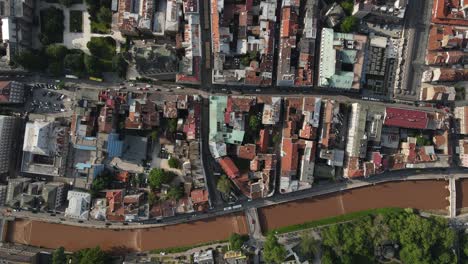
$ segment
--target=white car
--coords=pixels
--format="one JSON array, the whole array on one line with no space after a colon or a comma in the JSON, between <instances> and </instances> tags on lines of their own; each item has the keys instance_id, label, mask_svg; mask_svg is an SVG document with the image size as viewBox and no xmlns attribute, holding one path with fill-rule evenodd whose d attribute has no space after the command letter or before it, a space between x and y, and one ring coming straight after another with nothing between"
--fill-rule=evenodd
<instances>
[{"instance_id":1,"label":"white car","mask_svg":"<svg viewBox=\"0 0 468 264\"><path fill-rule=\"evenodd\" d=\"M151 86L153 85L148 84L144 87L149 88L153 87Z\"/></svg>"},{"instance_id":2,"label":"white car","mask_svg":"<svg viewBox=\"0 0 468 264\"><path fill-rule=\"evenodd\" d=\"M134 87L136 85L134 83L130 83L129 85L130 87Z\"/></svg>"}]
</instances>

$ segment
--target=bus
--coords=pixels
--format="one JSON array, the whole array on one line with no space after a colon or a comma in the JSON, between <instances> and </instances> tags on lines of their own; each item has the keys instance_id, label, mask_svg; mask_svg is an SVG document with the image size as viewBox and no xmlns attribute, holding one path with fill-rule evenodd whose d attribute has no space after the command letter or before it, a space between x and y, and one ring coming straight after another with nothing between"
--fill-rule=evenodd
<instances>
[{"instance_id":1,"label":"bus","mask_svg":"<svg viewBox=\"0 0 468 264\"><path fill-rule=\"evenodd\" d=\"M102 79L102 78L93 77L89 77L89 80L100 82L104 81Z\"/></svg>"}]
</instances>

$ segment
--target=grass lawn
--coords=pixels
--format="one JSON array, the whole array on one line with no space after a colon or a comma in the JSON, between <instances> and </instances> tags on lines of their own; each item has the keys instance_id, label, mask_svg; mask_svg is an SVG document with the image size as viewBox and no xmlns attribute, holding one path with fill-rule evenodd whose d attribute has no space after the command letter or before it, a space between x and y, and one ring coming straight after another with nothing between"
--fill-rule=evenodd
<instances>
[{"instance_id":1,"label":"grass lawn","mask_svg":"<svg viewBox=\"0 0 468 264\"><path fill-rule=\"evenodd\" d=\"M80 33L83 32L83 15L82 11L72 10L70 12L70 32L76 33Z\"/></svg>"},{"instance_id":2,"label":"grass lawn","mask_svg":"<svg viewBox=\"0 0 468 264\"><path fill-rule=\"evenodd\" d=\"M369 215L383 214L398 213L402 212L406 209L398 208L380 208L376 209L373 209L362 211L355 212L343 215L318 220L295 225L278 228L270 231L275 233L280 234L299 231L301 230L313 228L343 222L355 220Z\"/></svg>"}]
</instances>

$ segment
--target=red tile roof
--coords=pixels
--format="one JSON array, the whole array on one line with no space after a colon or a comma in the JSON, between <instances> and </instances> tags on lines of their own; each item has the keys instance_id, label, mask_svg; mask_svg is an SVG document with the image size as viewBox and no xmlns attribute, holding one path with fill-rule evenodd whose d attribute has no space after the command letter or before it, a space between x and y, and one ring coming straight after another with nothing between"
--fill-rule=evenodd
<instances>
[{"instance_id":1,"label":"red tile roof","mask_svg":"<svg viewBox=\"0 0 468 264\"><path fill-rule=\"evenodd\" d=\"M346 176L349 178L355 178L364 176L364 171L360 166L360 162L358 157L350 157L347 162L347 166L346 168L347 172Z\"/></svg>"},{"instance_id":2,"label":"red tile roof","mask_svg":"<svg viewBox=\"0 0 468 264\"><path fill-rule=\"evenodd\" d=\"M124 208L122 203L123 201L123 190L110 190L106 192L106 198L108 205L106 215L108 219L108 220L117 221L122 221L124 217Z\"/></svg>"},{"instance_id":3,"label":"red tile roof","mask_svg":"<svg viewBox=\"0 0 468 264\"><path fill-rule=\"evenodd\" d=\"M218 0L211 0L211 6L210 4L211 10L211 32L213 53L219 53L220 51L220 38L219 25L220 25L218 9Z\"/></svg>"},{"instance_id":4,"label":"red tile roof","mask_svg":"<svg viewBox=\"0 0 468 264\"><path fill-rule=\"evenodd\" d=\"M241 145L237 147L237 154L239 158L251 160L255 158L256 154L256 145L254 144L248 144L244 145Z\"/></svg>"},{"instance_id":5,"label":"red tile roof","mask_svg":"<svg viewBox=\"0 0 468 264\"><path fill-rule=\"evenodd\" d=\"M259 151L260 153L264 153L266 152L268 148L269 138L270 137L269 130L263 129L261 129L259 133L260 136L258 142L257 140L257 144L259 147Z\"/></svg>"},{"instance_id":6,"label":"red tile roof","mask_svg":"<svg viewBox=\"0 0 468 264\"><path fill-rule=\"evenodd\" d=\"M219 160L219 164L220 164L223 170L224 170L228 177L232 179L238 177L240 174L239 170L232 160L228 157L224 157Z\"/></svg>"},{"instance_id":7,"label":"red tile roof","mask_svg":"<svg viewBox=\"0 0 468 264\"><path fill-rule=\"evenodd\" d=\"M117 180L123 182L127 182L129 177L129 172L127 171L123 171L119 172L116 176Z\"/></svg>"},{"instance_id":8,"label":"red tile roof","mask_svg":"<svg viewBox=\"0 0 468 264\"><path fill-rule=\"evenodd\" d=\"M11 81L0 81L0 103L2 103L9 102L10 94L10 87Z\"/></svg>"},{"instance_id":9,"label":"red tile roof","mask_svg":"<svg viewBox=\"0 0 468 264\"><path fill-rule=\"evenodd\" d=\"M204 189L196 189L198 190L193 190L190 195L191 198L193 203L195 204L204 203L208 202L208 192Z\"/></svg>"},{"instance_id":10,"label":"red tile roof","mask_svg":"<svg viewBox=\"0 0 468 264\"><path fill-rule=\"evenodd\" d=\"M462 0L434 0L432 12L432 23L445 24L465 26L468 26L468 20L464 17L464 13L462 4Z\"/></svg>"},{"instance_id":11,"label":"red tile roof","mask_svg":"<svg viewBox=\"0 0 468 264\"><path fill-rule=\"evenodd\" d=\"M297 171L298 165L298 144L293 142L291 138L283 138L282 147L283 157L282 155L281 161L281 165L282 175L287 174L291 172Z\"/></svg>"},{"instance_id":12,"label":"red tile roof","mask_svg":"<svg viewBox=\"0 0 468 264\"><path fill-rule=\"evenodd\" d=\"M406 128L423 129L427 128L428 122L429 121L428 116L426 112L414 110L389 107L387 107L385 114L384 125L391 126Z\"/></svg>"}]
</instances>

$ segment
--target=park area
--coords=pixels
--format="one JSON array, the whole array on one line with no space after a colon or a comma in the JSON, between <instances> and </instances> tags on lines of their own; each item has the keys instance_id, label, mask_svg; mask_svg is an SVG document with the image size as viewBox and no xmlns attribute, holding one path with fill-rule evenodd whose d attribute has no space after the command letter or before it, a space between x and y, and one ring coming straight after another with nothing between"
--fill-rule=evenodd
<instances>
[{"instance_id":1,"label":"park area","mask_svg":"<svg viewBox=\"0 0 468 264\"><path fill-rule=\"evenodd\" d=\"M82 33L83 31L83 12L78 10L70 10L70 17L69 21L70 25L69 24L70 32L73 33Z\"/></svg>"}]
</instances>

